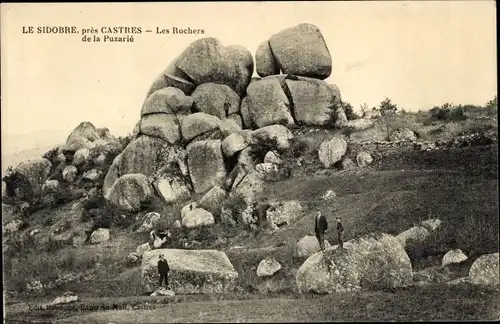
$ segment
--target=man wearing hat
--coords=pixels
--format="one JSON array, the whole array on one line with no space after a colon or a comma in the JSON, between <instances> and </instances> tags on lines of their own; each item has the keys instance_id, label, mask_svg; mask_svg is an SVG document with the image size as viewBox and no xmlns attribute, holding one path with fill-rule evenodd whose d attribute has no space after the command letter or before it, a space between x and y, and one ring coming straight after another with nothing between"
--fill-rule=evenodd
<instances>
[{"instance_id":1,"label":"man wearing hat","mask_svg":"<svg viewBox=\"0 0 500 324\"><path fill-rule=\"evenodd\" d=\"M168 274L170 269L167 261L163 253L159 255L158 267L158 271L160 276L159 281L159 286L160 288L164 279L165 281L165 286L168 290L169 285L168 280Z\"/></svg>"}]
</instances>

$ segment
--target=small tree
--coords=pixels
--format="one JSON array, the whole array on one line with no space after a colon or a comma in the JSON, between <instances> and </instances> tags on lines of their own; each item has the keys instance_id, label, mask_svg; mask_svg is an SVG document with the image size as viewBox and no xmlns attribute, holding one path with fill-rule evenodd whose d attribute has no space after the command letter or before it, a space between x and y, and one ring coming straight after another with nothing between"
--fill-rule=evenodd
<instances>
[{"instance_id":1,"label":"small tree","mask_svg":"<svg viewBox=\"0 0 500 324\"><path fill-rule=\"evenodd\" d=\"M386 136L387 140L389 139L391 131L391 118L396 114L398 107L394 104L393 104L389 98L385 98L380 104L378 109L380 112L380 114L384 121L386 132Z\"/></svg>"},{"instance_id":2,"label":"small tree","mask_svg":"<svg viewBox=\"0 0 500 324\"><path fill-rule=\"evenodd\" d=\"M387 98L383 100L380 105L379 108L382 117L383 116L387 116L394 115L397 111L398 107L394 104L393 104L389 98Z\"/></svg>"},{"instance_id":3,"label":"small tree","mask_svg":"<svg viewBox=\"0 0 500 324\"><path fill-rule=\"evenodd\" d=\"M348 120L352 120L360 118L360 116L356 114L356 113L353 108L353 107L350 103L342 101L341 103L341 107L342 107L345 113Z\"/></svg>"},{"instance_id":4,"label":"small tree","mask_svg":"<svg viewBox=\"0 0 500 324\"><path fill-rule=\"evenodd\" d=\"M369 110L368 104L364 103L360 105L360 109L362 117L365 117Z\"/></svg>"}]
</instances>

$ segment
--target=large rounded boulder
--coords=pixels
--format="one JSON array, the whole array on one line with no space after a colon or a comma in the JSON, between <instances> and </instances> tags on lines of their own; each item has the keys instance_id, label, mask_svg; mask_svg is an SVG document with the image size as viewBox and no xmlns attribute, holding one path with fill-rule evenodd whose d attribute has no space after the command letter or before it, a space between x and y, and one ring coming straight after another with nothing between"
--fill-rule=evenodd
<instances>
[{"instance_id":1,"label":"large rounded boulder","mask_svg":"<svg viewBox=\"0 0 500 324\"><path fill-rule=\"evenodd\" d=\"M180 89L173 87L167 87L156 91L151 94L145 101L141 111L141 116L152 114L162 113L169 114L177 113L186 114L190 113L190 110L193 103L193 98L184 94Z\"/></svg>"},{"instance_id":2,"label":"large rounded boulder","mask_svg":"<svg viewBox=\"0 0 500 324\"><path fill-rule=\"evenodd\" d=\"M99 134L96 127L91 123L87 121L83 121L85 122L82 122L71 132L66 141L68 143L71 139L75 138L82 137L92 142L100 138Z\"/></svg>"},{"instance_id":3,"label":"large rounded boulder","mask_svg":"<svg viewBox=\"0 0 500 324\"><path fill-rule=\"evenodd\" d=\"M50 160L43 158L37 158L22 162L13 169L12 173L6 176L7 184L19 198L31 199L40 197L44 183L49 177L52 166Z\"/></svg>"},{"instance_id":4,"label":"large rounded boulder","mask_svg":"<svg viewBox=\"0 0 500 324\"><path fill-rule=\"evenodd\" d=\"M237 94L241 97L245 95L247 86L249 85L254 69L254 63L252 55L250 51L244 47L239 45L231 45L226 47L229 56L233 61L235 65L235 76L233 81L234 83L232 87Z\"/></svg>"},{"instance_id":5,"label":"large rounded boulder","mask_svg":"<svg viewBox=\"0 0 500 324\"><path fill-rule=\"evenodd\" d=\"M201 38L191 43L179 56L175 62L175 66L188 76L190 80L197 86L201 84L210 82L231 85L235 76L235 65L229 54L223 45L216 38Z\"/></svg>"},{"instance_id":6,"label":"large rounded boulder","mask_svg":"<svg viewBox=\"0 0 500 324\"><path fill-rule=\"evenodd\" d=\"M403 247L399 243L397 239L390 235L383 234L379 235L369 235L344 243L344 248L331 247L322 252L318 252L310 256L297 271L296 280L298 288L301 293L309 292L324 293L394 288L407 286L412 283L413 278L411 262Z\"/></svg>"},{"instance_id":7,"label":"large rounded boulder","mask_svg":"<svg viewBox=\"0 0 500 324\"><path fill-rule=\"evenodd\" d=\"M307 23L303 23L296 26L285 29L278 33L270 37L269 41L272 52L282 73L305 76L324 80L330 76L332 68L332 59L325 41L318 27Z\"/></svg>"},{"instance_id":8,"label":"large rounded boulder","mask_svg":"<svg viewBox=\"0 0 500 324\"><path fill-rule=\"evenodd\" d=\"M341 138L335 137L325 141L320 145L318 152L319 159L325 168L328 168L332 166L336 163L342 160L342 157L346 154L347 150L347 142Z\"/></svg>"},{"instance_id":9,"label":"large rounded boulder","mask_svg":"<svg viewBox=\"0 0 500 324\"><path fill-rule=\"evenodd\" d=\"M219 129L221 124L221 120L218 117L204 113L200 112L189 115L182 119L181 126L181 130L182 136L185 141L190 141L195 138L201 135L215 131Z\"/></svg>"},{"instance_id":10,"label":"large rounded boulder","mask_svg":"<svg viewBox=\"0 0 500 324\"><path fill-rule=\"evenodd\" d=\"M295 117L297 121L307 125L315 125L322 126L330 124L334 125L336 107L340 104L340 100L336 95L335 91L324 81L316 79L304 77L299 77L295 80L287 79L286 82L289 90L293 99Z\"/></svg>"},{"instance_id":11,"label":"large rounded boulder","mask_svg":"<svg viewBox=\"0 0 500 324\"><path fill-rule=\"evenodd\" d=\"M262 127L274 124L280 124L288 126L291 126L295 124L294 120L290 111L290 103L288 98L283 90L279 79L273 76L264 78L256 82L251 83L247 89L247 95L245 104L247 105L249 116L253 123L258 127ZM242 117L245 118L242 111Z\"/></svg>"},{"instance_id":12,"label":"large rounded boulder","mask_svg":"<svg viewBox=\"0 0 500 324\"><path fill-rule=\"evenodd\" d=\"M275 59L273 54L268 40L267 40L258 45L255 56L256 66L256 71L259 76L262 77L279 74L280 70L278 65Z\"/></svg>"},{"instance_id":13,"label":"large rounded boulder","mask_svg":"<svg viewBox=\"0 0 500 324\"><path fill-rule=\"evenodd\" d=\"M132 173L140 173L149 176L153 174L162 167L172 162L176 162L180 150L175 146L170 144L162 139L144 135L141 135L130 143L121 154L120 160L116 160L112 163L118 162L120 163L118 167L121 175Z\"/></svg>"},{"instance_id":14,"label":"large rounded boulder","mask_svg":"<svg viewBox=\"0 0 500 324\"><path fill-rule=\"evenodd\" d=\"M240 98L236 92L231 89L227 84L204 83L195 89L192 95L194 102L194 108L196 111L216 116L220 119L223 119L234 113L239 113Z\"/></svg>"},{"instance_id":15,"label":"large rounded boulder","mask_svg":"<svg viewBox=\"0 0 500 324\"><path fill-rule=\"evenodd\" d=\"M293 137L293 133L286 127L282 125L270 125L255 130L250 133L251 141L253 145L265 145L274 144L277 146L272 148L281 151L285 151L289 149L291 144L291 141Z\"/></svg>"},{"instance_id":16,"label":"large rounded boulder","mask_svg":"<svg viewBox=\"0 0 500 324\"><path fill-rule=\"evenodd\" d=\"M117 179L111 188L108 198L112 204L125 210L132 211L139 211L141 207L141 203L153 196L153 191L151 185L150 185L146 176L142 174L126 174Z\"/></svg>"},{"instance_id":17,"label":"large rounded boulder","mask_svg":"<svg viewBox=\"0 0 500 324\"><path fill-rule=\"evenodd\" d=\"M469 272L469 276L470 280L473 284L490 287L496 289L500 289L500 282L499 253L493 253L491 254L483 255L476 259L472 265Z\"/></svg>"},{"instance_id":18,"label":"large rounded boulder","mask_svg":"<svg viewBox=\"0 0 500 324\"><path fill-rule=\"evenodd\" d=\"M144 253L142 257L142 287L145 292L150 292L154 291L158 283L158 270L157 266L160 254L164 254L170 268L169 279L169 283L172 289L178 294L210 294L219 293L219 294L231 292L235 289L238 275L225 253L217 250L196 250L174 249L156 249Z\"/></svg>"},{"instance_id":19,"label":"large rounded boulder","mask_svg":"<svg viewBox=\"0 0 500 324\"><path fill-rule=\"evenodd\" d=\"M140 133L148 136L158 138L172 144L178 144L181 139L180 126L177 117L173 114L150 114L142 117L140 125Z\"/></svg>"}]
</instances>

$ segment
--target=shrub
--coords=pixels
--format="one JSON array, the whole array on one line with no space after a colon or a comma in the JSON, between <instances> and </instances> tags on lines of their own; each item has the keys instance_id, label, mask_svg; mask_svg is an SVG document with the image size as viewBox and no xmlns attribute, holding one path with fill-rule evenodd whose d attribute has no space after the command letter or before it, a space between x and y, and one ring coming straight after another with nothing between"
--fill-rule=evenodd
<instances>
[{"instance_id":1,"label":"shrub","mask_svg":"<svg viewBox=\"0 0 500 324\"><path fill-rule=\"evenodd\" d=\"M57 161L58 151L58 147L54 148L45 153L42 157L50 161L53 166L58 164L59 162Z\"/></svg>"},{"instance_id":2,"label":"shrub","mask_svg":"<svg viewBox=\"0 0 500 324\"><path fill-rule=\"evenodd\" d=\"M458 105L460 106L454 106L450 103L446 103L440 107L436 106L429 110L430 116L430 120L445 121L458 121L465 120L466 116L464 112L465 110L464 106Z\"/></svg>"},{"instance_id":3,"label":"shrub","mask_svg":"<svg viewBox=\"0 0 500 324\"><path fill-rule=\"evenodd\" d=\"M247 204L244 198L240 195L233 195L224 201L222 208L228 210L230 213L234 221L241 224L243 223L242 212L247 208Z\"/></svg>"},{"instance_id":4,"label":"shrub","mask_svg":"<svg viewBox=\"0 0 500 324\"><path fill-rule=\"evenodd\" d=\"M304 155L308 155L313 154L316 150L315 144L313 140L309 138L305 137L295 137L291 139L290 144L290 149L288 152L287 150L288 156L290 153L293 158L297 158Z\"/></svg>"},{"instance_id":5,"label":"shrub","mask_svg":"<svg viewBox=\"0 0 500 324\"><path fill-rule=\"evenodd\" d=\"M252 158L253 159L257 161L262 162L265 156L269 151L277 149L278 145L277 139L273 138L263 141L259 141L256 143L252 143L250 146L250 151L249 153Z\"/></svg>"},{"instance_id":6,"label":"shrub","mask_svg":"<svg viewBox=\"0 0 500 324\"><path fill-rule=\"evenodd\" d=\"M465 116L463 107L457 106L459 107L455 107L450 110L447 115L447 120L452 121L459 121L467 119L466 118L466 114Z\"/></svg>"},{"instance_id":7,"label":"shrub","mask_svg":"<svg viewBox=\"0 0 500 324\"><path fill-rule=\"evenodd\" d=\"M347 118L349 120L359 119L360 117L354 110L351 104L347 102L342 101L341 103L341 107L343 108Z\"/></svg>"}]
</instances>

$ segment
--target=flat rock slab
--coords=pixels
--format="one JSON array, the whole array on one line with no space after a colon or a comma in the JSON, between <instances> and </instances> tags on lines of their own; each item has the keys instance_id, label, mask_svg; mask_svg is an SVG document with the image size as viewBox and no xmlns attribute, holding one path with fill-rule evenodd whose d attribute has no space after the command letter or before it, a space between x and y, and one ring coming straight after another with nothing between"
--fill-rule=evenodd
<instances>
[{"instance_id":1,"label":"flat rock slab","mask_svg":"<svg viewBox=\"0 0 500 324\"><path fill-rule=\"evenodd\" d=\"M179 294L200 294L223 293L233 291L236 285L238 274L224 252L213 250L194 250L172 249L156 249L144 253L142 264L142 285L145 292L151 293L157 289L158 281L158 274L157 265L160 254L164 254L170 267L169 280L169 284L172 290Z\"/></svg>"}]
</instances>

